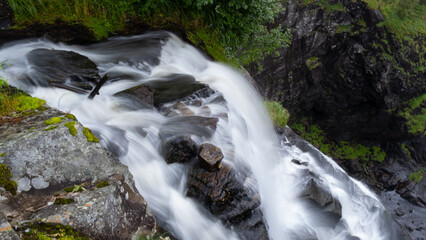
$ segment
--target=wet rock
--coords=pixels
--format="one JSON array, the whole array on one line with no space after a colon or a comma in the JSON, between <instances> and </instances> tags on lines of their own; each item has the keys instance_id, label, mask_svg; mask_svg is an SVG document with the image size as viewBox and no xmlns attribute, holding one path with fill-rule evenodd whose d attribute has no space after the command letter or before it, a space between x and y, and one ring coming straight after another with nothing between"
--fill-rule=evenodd
<instances>
[{"instance_id":1,"label":"wet rock","mask_svg":"<svg viewBox=\"0 0 426 240\"><path fill-rule=\"evenodd\" d=\"M171 139L167 140L163 147L163 155L166 162L170 164L176 162L180 163L184 163L189 161L195 157L197 153L197 144L192 140L190 136L178 136L176 137L172 137Z\"/></svg>"},{"instance_id":2,"label":"wet rock","mask_svg":"<svg viewBox=\"0 0 426 240\"><path fill-rule=\"evenodd\" d=\"M320 207L326 211L334 213L340 216L342 215L342 209L341 205L338 200L334 199L328 191L313 179L311 179L306 185L304 190L301 194L302 197L308 198L316 202Z\"/></svg>"},{"instance_id":3,"label":"wet rock","mask_svg":"<svg viewBox=\"0 0 426 240\"><path fill-rule=\"evenodd\" d=\"M18 184L18 194L14 196L7 192L0 191L0 208L9 219L12 226L27 221L35 222L40 221L69 225L78 231L97 239L129 239L141 233L151 234L155 228L155 219L135 187L133 179L127 167L121 164L119 160L103 148L99 143L89 142L87 138L83 133L83 128L78 122L74 122L75 132L75 137L68 127L73 120L66 118L62 118L61 122L57 123L57 127L49 129L45 121L53 117L64 117L63 113L49 108L38 115L27 118L17 125L12 126L7 124L0 126L0 152L5 153L0 159L0 163L5 164L11 169L12 177ZM74 202L63 205L52 205L56 198L71 198ZM107 181L109 185L102 188L95 188L100 181ZM65 187L71 187L71 194L64 191Z\"/></svg>"},{"instance_id":4,"label":"wet rock","mask_svg":"<svg viewBox=\"0 0 426 240\"><path fill-rule=\"evenodd\" d=\"M7 240L19 240L20 238L19 236L12 227L10 223L8 221L5 215L0 211L0 239Z\"/></svg>"},{"instance_id":5,"label":"wet rock","mask_svg":"<svg viewBox=\"0 0 426 240\"><path fill-rule=\"evenodd\" d=\"M52 84L59 84L67 86L73 86L77 88L84 84L83 90L91 86L95 86L100 78L98 69L95 63L94 63L88 58L75 52L71 51L44 49L35 49L28 53L27 56L28 61L34 71L31 73L30 80L34 85L38 85L46 87Z\"/></svg>"},{"instance_id":6,"label":"wet rock","mask_svg":"<svg viewBox=\"0 0 426 240\"><path fill-rule=\"evenodd\" d=\"M425 203L426 195L426 191L425 187L422 183L422 182L417 183L413 181L410 181L406 183L401 185L396 188L396 192L409 201L419 206L426 208L426 201ZM422 181L424 181L423 178Z\"/></svg>"},{"instance_id":7,"label":"wet rock","mask_svg":"<svg viewBox=\"0 0 426 240\"><path fill-rule=\"evenodd\" d=\"M134 87L115 94L116 96L120 96L128 98L132 100L136 103L136 106L140 106L142 108L152 108L154 105L154 94L153 90L146 86L142 85L139 86L135 87Z\"/></svg>"},{"instance_id":8,"label":"wet rock","mask_svg":"<svg viewBox=\"0 0 426 240\"><path fill-rule=\"evenodd\" d=\"M173 117L168 120L162 127L160 131L160 137L165 138L172 136L178 136L189 135L209 137L213 134L217 126L218 118L211 117L191 116L176 116L178 117Z\"/></svg>"},{"instance_id":9,"label":"wet rock","mask_svg":"<svg viewBox=\"0 0 426 240\"><path fill-rule=\"evenodd\" d=\"M203 168L209 171L212 171L220 168L221 166L221 161L224 157L220 148L212 144L208 143L205 143L200 146L200 151L198 155L200 164Z\"/></svg>"},{"instance_id":10,"label":"wet rock","mask_svg":"<svg viewBox=\"0 0 426 240\"><path fill-rule=\"evenodd\" d=\"M176 74L157 79L146 84L154 91L154 100L155 106L159 106L164 103L175 101L187 97L191 95L195 92L206 87L205 85L200 83L196 81L194 77L190 75L180 74Z\"/></svg>"},{"instance_id":11,"label":"wet rock","mask_svg":"<svg viewBox=\"0 0 426 240\"><path fill-rule=\"evenodd\" d=\"M264 225L262 214L259 208L260 202L259 196L247 189L236 179L234 171L229 165L225 165L217 171L209 171L197 166L192 170L188 179L188 196L195 198L207 208L211 213L219 218L227 225L233 227L235 231L247 239L268 239L268 236L265 224Z\"/></svg>"}]
</instances>

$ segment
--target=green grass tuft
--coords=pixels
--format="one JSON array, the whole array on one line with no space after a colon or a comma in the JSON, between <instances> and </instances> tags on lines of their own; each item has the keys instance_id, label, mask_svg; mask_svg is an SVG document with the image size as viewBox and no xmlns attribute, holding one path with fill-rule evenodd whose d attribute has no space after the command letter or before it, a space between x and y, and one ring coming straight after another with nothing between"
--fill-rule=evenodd
<instances>
[{"instance_id":1,"label":"green grass tuft","mask_svg":"<svg viewBox=\"0 0 426 240\"><path fill-rule=\"evenodd\" d=\"M279 102L273 101L264 101L264 104L269 113L274 124L275 125L280 127L285 128L290 115L287 109L284 108Z\"/></svg>"}]
</instances>

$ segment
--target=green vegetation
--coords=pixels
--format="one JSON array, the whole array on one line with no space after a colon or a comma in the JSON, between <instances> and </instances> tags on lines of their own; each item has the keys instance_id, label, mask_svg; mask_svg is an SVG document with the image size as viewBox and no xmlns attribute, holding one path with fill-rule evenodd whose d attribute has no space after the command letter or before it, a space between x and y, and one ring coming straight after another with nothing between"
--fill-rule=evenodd
<instances>
[{"instance_id":1,"label":"green vegetation","mask_svg":"<svg viewBox=\"0 0 426 240\"><path fill-rule=\"evenodd\" d=\"M425 172L421 167L418 171L414 172L413 173L409 175L408 180L411 180L417 183L421 181L425 173Z\"/></svg>"},{"instance_id":2,"label":"green vegetation","mask_svg":"<svg viewBox=\"0 0 426 240\"><path fill-rule=\"evenodd\" d=\"M69 114L69 113L65 115L65 119L66 118L73 120L76 120L76 118L73 114Z\"/></svg>"},{"instance_id":3,"label":"green vegetation","mask_svg":"<svg viewBox=\"0 0 426 240\"><path fill-rule=\"evenodd\" d=\"M55 125L51 126L47 128L44 129L44 131L49 131L58 127L58 125Z\"/></svg>"},{"instance_id":4,"label":"green vegetation","mask_svg":"<svg viewBox=\"0 0 426 240\"><path fill-rule=\"evenodd\" d=\"M68 198L57 198L54 202L55 205L62 205L69 204L74 202L74 199Z\"/></svg>"},{"instance_id":5,"label":"green vegetation","mask_svg":"<svg viewBox=\"0 0 426 240\"><path fill-rule=\"evenodd\" d=\"M290 115L287 109L283 108L283 107L279 102L273 101L264 101L264 104L269 113L274 124L275 125L280 127L285 128L285 127L290 116Z\"/></svg>"},{"instance_id":6,"label":"green vegetation","mask_svg":"<svg viewBox=\"0 0 426 240\"><path fill-rule=\"evenodd\" d=\"M91 238L84 237L76 231L70 227L59 224L55 224L45 223L39 222L41 223L30 223L23 227L21 227L23 233L21 238L24 240L51 240L55 239L56 240L88 240Z\"/></svg>"},{"instance_id":7,"label":"green vegetation","mask_svg":"<svg viewBox=\"0 0 426 240\"><path fill-rule=\"evenodd\" d=\"M5 157L6 153L7 152L4 152L0 154L0 157Z\"/></svg>"},{"instance_id":8,"label":"green vegetation","mask_svg":"<svg viewBox=\"0 0 426 240\"><path fill-rule=\"evenodd\" d=\"M99 140L91 131L91 130L85 127L83 127L83 133L86 137L89 142L94 142L98 143L99 141Z\"/></svg>"},{"instance_id":9,"label":"green vegetation","mask_svg":"<svg viewBox=\"0 0 426 240\"><path fill-rule=\"evenodd\" d=\"M347 11L346 10L343 5L339 3L335 4L330 4L328 0L303 0L303 4L307 5L311 5L314 4L322 8L326 11L327 14L338 11L343 12Z\"/></svg>"},{"instance_id":10,"label":"green vegetation","mask_svg":"<svg viewBox=\"0 0 426 240\"><path fill-rule=\"evenodd\" d=\"M101 182L96 185L96 188L100 188L105 187L111 185L108 183L109 182L105 180Z\"/></svg>"},{"instance_id":11,"label":"green vegetation","mask_svg":"<svg viewBox=\"0 0 426 240\"><path fill-rule=\"evenodd\" d=\"M51 118L45 121L45 124L48 125L56 124L61 123L63 118L61 117L54 117L52 118Z\"/></svg>"},{"instance_id":12,"label":"green vegetation","mask_svg":"<svg viewBox=\"0 0 426 240\"><path fill-rule=\"evenodd\" d=\"M374 9L378 9L382 12L386 19L382 24L387 27L401 40L407 40L411 42L413 38L419 35L426 35L426 2L423 0L362 0L367 3L370 8Z\"/></svg>"},{"instance_id":13,"label":"green vegetation","mask_svg":"<svg viewBox=\"0 0 426 240\"><path fill-rule=\"evenodd\" d=\"M273 22L274 18L282 9L280 2L269 0L232 0L228 1L216 0L144 0L70 0L66 1L58 0L9 0L10 5L14 12L18 28L37 22L42 23L52 23L58 20L62 20L71 23L80 23L92 30L95 36L99 39L105 38L111 33L123 30L127 21L132 20L141 21L146 25L158 29L184 29L191 40L195 43L202 41L199 45L206 50L214 57L221 59L238 59L240 63L247 64L252 61L262 58L268 54L275 52L277 48L286 46L290 38L290 31L285 31L279 26L269 30L264 24Z\"/></svg>"},{"instance_id":14,"label":"green vegetation","mask_svg":"<svg viewBox=\"0 0 426 240\"><path fill-rule=\"evenodd\" d=\"M4 187L6 191L9 191L12 195L16 195L17 191L17 185L16 181L11 180L12 176L12 175L9 168L4 164L0 164L0 187Z\"/></svg>"},{"instance_id":15,"label":"green vegetation","mask_svg":"<svg viewBox=\"0 0 426 240\"><path fill-rule=\"evenodd\" d=\"M77 130L75 126L75 121L71 121L64 124L64 126L68 128L71 135L74 136L77 134Z\"/></svg>"},{"instance_id":16,"label":"green vegetation","mask_svg":"<svg viewBox=\"0 0 426 240\"><path fill-rule=\"evenodd\" d=\"M309 70L310 71L311 71L316 68L321 66L322 64L319 58L315 56L313 56L308 59L307 59L305 63L307 67Z\"/></svg>"},{"instance_id":17,"label":"green vegetation","mask_svg":"<svg viewBox=\"0 0 426 240\"><path fill-rule=\"evenodd\" d=\"M304 124L300 123L293 123L290 127L297 132L305 139L320 150L323 153L336 159L357 159L365 165L371 160L379 162L383 162L386 157L386 153L379 147L375 146L370 147L364 146L360 144L345 141L333 142L329 141L326 137L324 131L317 126L312 124L309 128Z\"/></svg>"},{"instance_id":18,"label":"green vegetation","mask_svg":"<svg viewBox=\"0 0 426 240\"><path fill-rule=\"evenodd\" d=\"M345 33L351 32L351 31L353 27L353 25L338 25L336 28L335 34L336 32L336 34Z\"/></svg>"},{"instance_id":19,"label":"green vegetation","mask_svg":"<svg viewBox=\"0 0 426 240\"><path fill-rule=\"evenodd\" d=\"M398 113L398 115L404 117L407 121L408 132L414 134L425 134L426 126L426 94L423 94L404 103L407 107Z\"/></svg>"}]
</instances>

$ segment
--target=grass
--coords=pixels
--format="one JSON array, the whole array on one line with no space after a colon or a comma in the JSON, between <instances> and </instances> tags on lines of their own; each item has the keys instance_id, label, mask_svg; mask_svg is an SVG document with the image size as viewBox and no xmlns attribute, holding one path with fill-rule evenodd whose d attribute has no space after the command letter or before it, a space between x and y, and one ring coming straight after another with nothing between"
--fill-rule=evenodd
<instances>
[{"instance_id":1,"label":"grass","mask_svg":"<svg viewBox=\"0 0 426 240\"><path fill-rule=\"evenodd\" d=\"M285 128L290 115L287 109L284 108L279 102L273 101L265 101L264 104L274 124L275 125L280 127Z\"/></svg>"},{"instance_id":2,"label":"grass","mask_svg":"<svg viewBox=\"0 0 426 240\"><path fill-rule=\"evenodd\" d=\"M409 175L408 180L411 180L417 183L421 181L424 176L425 172L422 168L418 170L419 171L413 172L413 173Z\"/></svg>"},{"instance_id":3,"label":"grass","mask_svg":"<svg viewBox=\"0 0 426 240\"><path fill-rule=\"evenodd\" d=\"M348 160L352 160L356 159L363 163L364 168L368 162L371 161L383 162L386 157L386 153L380 147L376 146L369 147L357 143L344 141L334 142L328 140L325 135L324 131L315 125L308 126L304 124L300 123L295 123L289 126L294 130L306 140L316 147L322 152L327 155L335 159Z\"/></svg>"}]
</instances>

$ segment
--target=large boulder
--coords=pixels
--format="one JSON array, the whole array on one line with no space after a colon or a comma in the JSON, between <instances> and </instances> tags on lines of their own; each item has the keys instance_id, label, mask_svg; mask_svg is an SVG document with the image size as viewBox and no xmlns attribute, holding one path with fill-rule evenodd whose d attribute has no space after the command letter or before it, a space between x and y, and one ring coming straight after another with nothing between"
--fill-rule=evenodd
<instances>
[{"instance_id":1,"label":"large boulder","mask_svg":"<svg viewBox=\"0 0 426 240\"><path fill-rule=\"evenodd\" d=\"M166 141L163 145L163 150L162 148L164 158L168 164L175 163L175 162L182 163L188 162L196 156L198 147L194 140L189 136L175 136L177 137L172 137Z\"/></svg>"},{"instance_id":2,"label":"large boulder","mask_svg":"<svg viewBox=\"0 0 426 240\"><path fill-rule=\"evenodd\" d=\"M231 166L225 165L221 168L215 171L210 171L205 169L198 165L196 165L188 177L188 196L196 199L202 204L214 215L223 221L227 226L231 227L242 236L246 239L269 239L266 227L263 221L263 215L259 208L260 202L259 196L246 188L238 181Z\"/></svg>"},{"instance_id":3,"label":"large boulder","mask_svg":"<svg viewBox=\"0 0 426 240\"><path fill-rule=\"evenodd\" d=\"M11 170L12 180L17 181L18 187L17 196L3 190L0 191L0 209L7 217L10 224L16 227L28 222L35 223L47 223L68 225L85 235L98 239L129 239L141 234L152 235L155 228L155 219L143 198L136 189L132 176L127 167L121 164L119 160L107 151L97 141L97 137L70 116L52 109L48 109L43 112L24 120L17 125L3 124L0 128L0 163L5 165Z\"/></svg>"}]
</instances>

